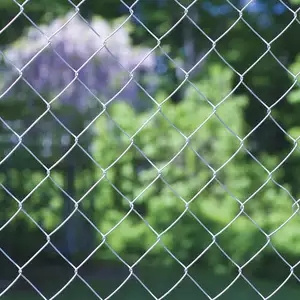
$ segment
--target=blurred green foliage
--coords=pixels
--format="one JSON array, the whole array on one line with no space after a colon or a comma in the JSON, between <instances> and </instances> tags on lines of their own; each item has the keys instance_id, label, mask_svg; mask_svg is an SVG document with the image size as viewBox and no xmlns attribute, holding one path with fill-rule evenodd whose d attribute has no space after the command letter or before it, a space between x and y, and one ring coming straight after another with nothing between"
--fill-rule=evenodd
<instances>
[{"instance_id":1,"label":"blurred green foliage","mask_svg":"<svg viewBox=\"0 0 300 300\"><path fill-rule=\"evenodd\" d=\"M214 237L225 252L238 264L246 263L262 247L268 242L268 234L272 234L271 240L276 249L297 256L300 242L297 231L291 229L298 227L300 220L296 217L280 230L274 233L292 214L292 199L287 192L276 184L275 179L281 176L281 171L274 173L271 180L264 168L273 169L280 163L275 156L263 156L259 158L265 166L260 165L248 155L245 149L247 145L240 137L244 136L243 109L247 103L247 97L230 95L231 90L232 72L216 63L208 69L207 79L199 81L195 86L187 89L184 99L177 107L168 102L146 113L138 114L126 103L116 103L108 113L121 129L115 126L115 136L108 130L107 119L100 117L96 126L99 136L94 143L94 157L106 172L99 171L99 178L103 176L101 183L96 187L97 203L94 215L99 217L97 224L103 233L109 233L107 240L111 246L125 257L129 254L145 253L150 247L158 242L148 255L159 260L160 256L165 257L160 241L180 260L186 264L191 262L214 241ZM212 247L205 256L208 263L217 271L234 267L217 248ZM175 263L174 259L170 256L161 260L165 263ZM267 248L259 260L273 252L272 248ZM198 88L209 100L211 105L199 96ZM156 99L163 100L167 96L162 93ZM218 101L226 96L230 96L222 104ZM293 251L288 250L292 244Z\"/></svg>"},{"instance_id":2,"label":"blurred green foliage","mask_svg":"<svg viewBox=\"0 0 300 300\"><path fill-rule=\"evenodd\" d=\"M75 199L80 202L79 207L102 233L98 233L87 221L78 241L91 239L94 246L105 240L123 259L135 261L151 248L147 256L159 263L177 263L171 256L165 254L164 245L182 262L189 264L202 253L201 259L216 271L230 271L234 266L230 259L241 265L253 260L252 270L277 268L279 274L282 262L274 261L279 252L288 262L296 261L300 254L299 215L292 212L293 199L299 199L300 189L298 171L300 159L298 150L291 152L297 144L300 133L299 117L300 109L299 87L291 85L299 78L288 75L287 68L295 75L300 71L300 50L297 38L300 27L295 22L287 26L294 16L288 10L280 15L271 14L273 4L271 0L265 15L256 15L245 11L243 16L265 41L271 41L271 52L266 53L266 43L243 22L238 22L216 43L216 47L207 58L207 62L194 71L193 85L186 83L181 102L176 105L165 99L176 84L170 71L166 72L155 98L160 105L140 114L125 102L118 102L109 107L108 114L100 115L95 126L97 135L92 142L92 156L99 166L91 162L77 170L75 177ZM0 189L1 247L18 255L33 255L46 241L34 221L49 233L62 223L65 197L62 191L66 184L67 164L52 170L50 178L34 159L24 151L4 161L0 169L0 181L6 189ZM184 61L188 58L182 52L188 25L197 54L211 49L211 42L191 24L183 23L161 41L161 46L174 59ZM157 1L140 1L143 20L156 36L162 36L184 13L179 6L170 12L169 5L158 7ZM46 1L30 1L23 6L25 11L35 23L46 22L70 10L71 4L57 0L50 4ZM210 38L217 39L238 19L238 12L233 9L221 15L215 15L210 11L201 12L199 25ZM107 19L122 16L118 1L87 1L79 8L83 15L99 14ZM23 14L0 34L2 47L15 41L30 24ZM13 1L5 0L0 3L0 25L3 29L21 10ZM136 44L157 45L157 41L142 26L135 24L133 38ZM25 110L1 103L0 115L5 120L10 120ZM116 258L106 245L97 254L97 258ZM262 16L270 16L270 25L257 27ZM74 161L79 164L83 156L75 156ZM293 10L299 1L289 1ZM280 65L274 56L285 62ZM10 160L10 169L3 168ZM88 226L93 235L86 234ZM221 1L214 1L217 8ZM269 114L264 123L259 123ZM219 55L227 61L226 65Z\"/></svg>"}]
</instances>

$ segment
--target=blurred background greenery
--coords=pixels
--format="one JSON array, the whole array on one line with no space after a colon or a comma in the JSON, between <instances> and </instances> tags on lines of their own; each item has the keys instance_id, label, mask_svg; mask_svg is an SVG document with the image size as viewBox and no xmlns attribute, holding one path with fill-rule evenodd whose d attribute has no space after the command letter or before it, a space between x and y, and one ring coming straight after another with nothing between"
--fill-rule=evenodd
<instances>
[{"instance_id":1,"label":"blurred background greenery","mask_svg":"<svg viewBox=\"0 0 300 300\"><path fill-rule=\"evenodd\" d=\"M78 271L109 293L109 287L116 283L125 262L130 265L136 262L142 280L158 293L164 294L184 273L184 266L189 266L194 277L213 298L236 277L241 266L244 273L264 295L271 294L291 273L292 265L291 287L284 287L273 299L295 298L299 272L297 265L300 254L299 215L292 212L300 193L298 173L300 158L298 149L300 98L297 75L300 70L300 45L297 39L300 28L298 14L293 13L299 6L300 1L256 1L246 7L241 18L239 13L247 1L215 1L202 1L190 7L188 15L179 22L184 14L184 9L173 0L139 1L133 7L135 17L128 19L128 32L132 49L155 49L155 70L135 77L141 87L138 95L129 94L127 101L112 101L104 112L94 106L88 114L71 105L52 105L51 110L62 123L77 135L87 127L93 131L80 135L75 144L70 141L74 138L48 113L37 123L38 131L28 130L22 141L24 145L11 152L19 141L5 124L10 124L23 133L47 108L37 95L17 84L14 92L1 98L0 105L0 250L0 279L9 280L16 277L18 268L8 258L21 266L37 253L37 257L22 270L38 286L46 282L46 289L54 293L55 274L60 273L66 283L71 278L72 268L62 257L76 265L89 258ZM7 78L12 74L4 54L12 49L20 56L24 55L28 28L60 20L78 4L82 16L88 21L96 16L107 23L121 24L130 14L130 1L107 0L65 1L27 1L21 6L10 0L2 0L0 4L0 44L3 51L1 85L4 90ZM219 299L261 299L242 277ZM203 293L187 277L170 298L183 297L206 299ZM134 278L115 298L148 299L144 289L139 290ZM93 299L77 286L66 297ZM51 129L51 151L46 156L44 135ZM15 285L14 300L21 295L19 289L31 289L25 281L21 286ZM53 63L40 61L35 66L51 69ZM119 79L116 70L109 82L113 87ZM54 74L48 72L50 84L61 70ZM69 143L63 143L63 134L68 134ZM58 270L51 270L52 265L65 266ZM181 0L182 5L188 6L192 1ZM51 242L45 246L47 234L51 236ZM50 99L48 91L42 90L43 96ZM89 46L82 35L82 47ZM69 218L75 207L78 200L78 210ZM103 274L97 279L93 277L100 270ZM187 79L183 71L192 69ZM87 54L82 53L82 60L88 60ZM155 37L161 37L159 48ZM86 124L98 116L91 126ZM36 299L28 292L28 299ZM36 75L32 70L29 80ZM256 278L267 278L270 283ZM73 35L78 35L74 26ZM48 168L43 167L36 157ZM177 26L164 36L178 22ZM50 176L46 169L51 168Z\"/></svg>"}]
</instances>

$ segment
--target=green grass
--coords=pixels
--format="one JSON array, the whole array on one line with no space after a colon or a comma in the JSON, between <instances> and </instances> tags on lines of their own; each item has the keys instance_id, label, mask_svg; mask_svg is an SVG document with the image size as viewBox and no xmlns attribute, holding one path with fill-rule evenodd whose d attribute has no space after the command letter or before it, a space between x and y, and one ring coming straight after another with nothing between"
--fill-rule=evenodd
<instances>
[{"instance_id":1,"label":"green grass","mask_svg":"<svg viewBox=\"0 0 300 300\"><path fill-rule=\"evenodd\" d=\"M139 272L139 276L144 283L151 291L158 298L172 288L184 273L176 270L168 270L162 267L154 269L149 268ZM211 297L214 297L226 288L233 280L234 276L216 276L206 270L194 270L190 273L194 278ZM140 283L133 277L124 284L122 288L109 298L113 300L146 300L154 299ZM180 300L184 299L191 300L200 300L208 299L202 291L186 276L174 290L163 299L170 300ZM262 299L244 279L240 278L217 299L224 300L249 300ZM60 300L89 300L98 299L93 293L79 278L73 280L71 284L54 299ZM115 280L106 278L89 280L90 284L97 293L103 298L108 297L120 284L122 280ZM291 299L299 299L300 285L293 277L270 299L276 300ZM1 297L1 300L34 300L43 299L34 290L14 288ZM36 284L46 298L52 297L68 280L51 280L40 285ZM265 280L251 279L252 283L260 292L264 297L269 296L280 284L280 282L273 282Z\"/></svg>"}]
</instances>

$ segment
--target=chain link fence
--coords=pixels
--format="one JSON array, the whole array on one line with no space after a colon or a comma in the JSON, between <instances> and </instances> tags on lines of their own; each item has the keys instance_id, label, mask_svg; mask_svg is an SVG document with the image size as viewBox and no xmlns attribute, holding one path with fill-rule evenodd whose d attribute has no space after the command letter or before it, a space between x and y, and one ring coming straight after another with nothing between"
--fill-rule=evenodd
<instances>
[{"instance_id":1,"label":"chain link fence","mask_svg":"<svg viewBox=\"0 0 300 300\"><path fill-rule=\"evenodd\" d=\"M11 0L9 20L0 31L6 41L1 42L0 150L0 299L173 299L185 297L189 299L274 299L296 295L299 288L298 261L298 218L297 183L291 184L287 178L297 179L294 174L282 171L297 165L298 139L296 121L287 130L280 117L280 112L287 120L291 111L277 108L291 94L296 103L299 71L287 61L287 48L279 54L277 43L299 23L299 9L294 9L288 2L280 1L219 1L120 1L102 2L121 11L118 18L96 17L86 13L86 6L96 15L95 1L58 1L52 4L62 13L52 13L51 4L32 0L23 1ZM275 99L256 92L259 88L273 90L271 76L278 74L273 65L280 69L284 92ZM280 10L290 17L278 31L273 25ZM242 70L233 62L236 56L245 61L246 54L252 58ZM283 138L286 151L269 152L267 144L274 150ZM51 10L42 20L38 19L45 9ZM264 14L270 4L274 15ZM259 25L253 23L249 16L256 16ZM273 60L269 71L265 59ZM263 270L265 279L255 277ZM262 34L263 30L268 30L269 36Z\"/></svg>"}]
</instances>

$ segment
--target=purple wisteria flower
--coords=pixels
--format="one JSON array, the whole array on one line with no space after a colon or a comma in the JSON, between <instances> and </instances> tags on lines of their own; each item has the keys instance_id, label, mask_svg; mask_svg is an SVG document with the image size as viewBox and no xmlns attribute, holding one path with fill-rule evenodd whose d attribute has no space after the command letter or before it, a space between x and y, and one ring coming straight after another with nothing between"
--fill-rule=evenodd
<instances>
[{"instance_id":1,"label":"purple wisteria flower","mask_svg":"<svg viewBox=\"0 0 300 300\"><path fill-rule=\"evenodd\" d=\"M103 104L121 100L127 101L137 109L152 101L145 94L141 96L141 90L134 80L140 81L140 74L153 74L155 65L155 56L151 49L133 46L130 38L131 24L122 20L117 20L111 23L99 17L94 17L89 23L79 15L69 13L65 17L57 19L48 25L32 26L25 35L7 47L3 55L6 64L5 79L0 92L3 96L0 101L14 101L27 110L17 119L6 122L18 132L23 132L32 125L46 109L49 102L51 110L57 118L55 119L45 116L34 126L27 135L33 144L38 138L43 146L57 144L62 145L66 133L58 123L57 119L75 134L80 133L103 109ZM54 154L49 150L49 155Z\"/></svg>"},{"instance_id":2,"label":"purple wisteria flower","mask_svg":"<svg viewBox=\"0 0 300 300\"><path fill-rule=\"evenodd\" d=\"M50 101L60 94L58 103L76 106L78 110L83 112L92 107L92 102L87 99L95 99L92 94L96 95L102 102L107 102L122 90L118 98L130 101L134 101L138 96L140 88L131 80L132 76L138 77L138 70L149 71L153 70L155 61L154 56L149 49L132 46L130 38L130 26L126 21L122 26L122 21L118 20L111 24L100 18L94 18L88 23L78 15L69 14L63 18L54 20L51 24L30 28L26 35L9 47L5 53L8 60L11 64L11 68L17 74L17 70L13 66L22 71L22 77L39 93L43 95ZM22 84L17 84L12 89L12 94L18 98L24 96ZM130 72L136 68L135 72Z\"/></svg>"}]
</instances>

